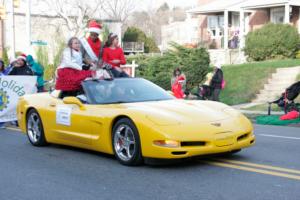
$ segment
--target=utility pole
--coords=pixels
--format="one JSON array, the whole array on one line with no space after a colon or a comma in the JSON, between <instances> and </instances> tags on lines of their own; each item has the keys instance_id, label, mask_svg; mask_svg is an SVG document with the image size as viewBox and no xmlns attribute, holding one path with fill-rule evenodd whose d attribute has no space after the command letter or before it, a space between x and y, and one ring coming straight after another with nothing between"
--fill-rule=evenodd
<instances>
[{"instance_id":1,"label":"utility pole","mask_svg":"<svg viewBox=\"0 0 300 200\"><path fill-rule=\"evenodd\" d=\"M7 6L7 23L9 35L9 49L10 47L9 53L9 57L10 59L14 59L15 57L15 29L14 12L14 7L13 0L7 0L6 4Z\"/></svg>"},{"instance_id":2,"label":"utility pole","mask_svg":"<svg viewBox=\"0 0 300 200\"><path fill-rule=\"evenodd\" d=\"M26 25L27 41L27 51L30 52L31 44L31 0L27 0L26 16Z\"/></svg>"}]
</instances>

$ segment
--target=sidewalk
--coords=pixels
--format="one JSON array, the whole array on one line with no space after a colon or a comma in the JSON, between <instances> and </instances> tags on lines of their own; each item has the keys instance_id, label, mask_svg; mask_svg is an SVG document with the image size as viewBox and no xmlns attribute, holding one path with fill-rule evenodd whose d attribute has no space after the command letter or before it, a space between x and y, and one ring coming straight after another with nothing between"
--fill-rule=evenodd
<instances>
[{"instance_id":1,"label":"sidewalk","mask_svg":"<svg viewBox=\"0 0 300 200\"><path fill-rule=\"evenodd\" d=\"M246 103L244 104L233 105L232 107L236 109L245 114L249 114L262 115L268 115L268 111L266 110L248 110L246 109L254 106L262 104L260 103ZM271 111L271 115L283 115L284 113L284 111Z\"/></svg>"},{"instance_id":2,"label":"sidewalk","mask_svg":"<svg viewBox=\"0 0 300 200\"><path fill-rule=\"evenodd\" d=\"M245 114L251 114L264 115L268 115L268 112L266 111L252 111L240 109L238 109L239 111ZM273 111L272 110L271 115L282 115L285 113L282 111Z\"/></svg>"}]
</instances>

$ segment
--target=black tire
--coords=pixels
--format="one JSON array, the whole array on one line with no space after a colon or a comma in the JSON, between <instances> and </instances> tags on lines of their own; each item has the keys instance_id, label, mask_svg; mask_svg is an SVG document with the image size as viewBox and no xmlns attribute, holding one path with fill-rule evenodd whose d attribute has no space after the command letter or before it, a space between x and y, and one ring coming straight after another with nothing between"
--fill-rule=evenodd
<instances>
[{"instance_id":1,"label":"black tire","mask_svg":"<svg viewBox=\"0 0 300 200\"><path fill-rule=\"evenodd\" d=\"M48 144L45 138L44 131L41 118L40 117L38 113L35 109L31 109L28 113L26 119L26 130L27 136L30 142L33 146L44 146Z\"/></svg>"},{"instance_id":2,"label":"black tire","mask_svg":"<svg viewBox=\"0 0 300 200\"><path fill-rule=\"evenodd\" d=\"M126 118L121 118L123 119L118 120L113 127L112 136L112 140L113 150L116 157L121 164L129 166L135 166L139 165L143 163L143 159L141 149L139 134L137 129L133 122L130 119Z\"/></svg>"}]
</instances>

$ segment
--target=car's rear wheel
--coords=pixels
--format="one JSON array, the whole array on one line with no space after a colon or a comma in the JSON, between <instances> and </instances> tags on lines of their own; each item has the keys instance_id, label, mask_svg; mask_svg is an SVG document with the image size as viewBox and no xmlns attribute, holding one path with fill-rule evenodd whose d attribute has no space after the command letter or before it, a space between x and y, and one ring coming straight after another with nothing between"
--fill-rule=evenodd
<instances>
[{"instance_id":1,"label":"car's rear wheel","mask_svg":"<svg viewBox=\"0 0 300 200\"><path fill-rule=\"evenodd\" d=\"M124 119L121 119L114 125L113 130L112 139L114 154L121 164L133 166L141 164L143 161L139 136L138 130L134 124L131 120L127 118L122 118Z\"/></svg>"},{"instance_id":2,"label":"car's rear wheel","mask_svg":"<svg viewBox=\"0 0 300 200\"><path fill-rule=\"evenodd\" d=\"M35 109L31 109L28 113L27 118L27 135L29 140L32 145L37 146L43 146L47 144L44 134L44 131L41 119L39 115Z\"/></svg>"}]
</instances>

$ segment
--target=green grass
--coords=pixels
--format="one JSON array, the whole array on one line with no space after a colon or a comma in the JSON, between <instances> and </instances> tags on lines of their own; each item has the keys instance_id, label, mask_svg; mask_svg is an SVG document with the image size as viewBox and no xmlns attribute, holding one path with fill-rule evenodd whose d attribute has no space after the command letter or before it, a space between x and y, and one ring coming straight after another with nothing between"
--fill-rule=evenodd
<instances>
[{"instance_id":1,"label":"green grass","mask_svg":"<svg viewBox=\"0 0 300 200\"><path fill-rule=\"evenodd\" d=\"M229 105L233 105L250 102L255 96L267 81L271 74L275 72L277 68L300 66L300 59L287 59L285 60L276 60L260 62L249 63L237 65L227 65L223 67L224 77L226 81L226 87L221 93L220 97L221 101Z\"/></svg>"},{"instance_id":2,"label":"green grass","mask_svg":"<svg viewBox=\"0 0 300 200\"><path fill-rule=\"evenodd\" d=\"M297 80L300 81L300 73L297 77Z\"/></svg>"}]
</instances>

